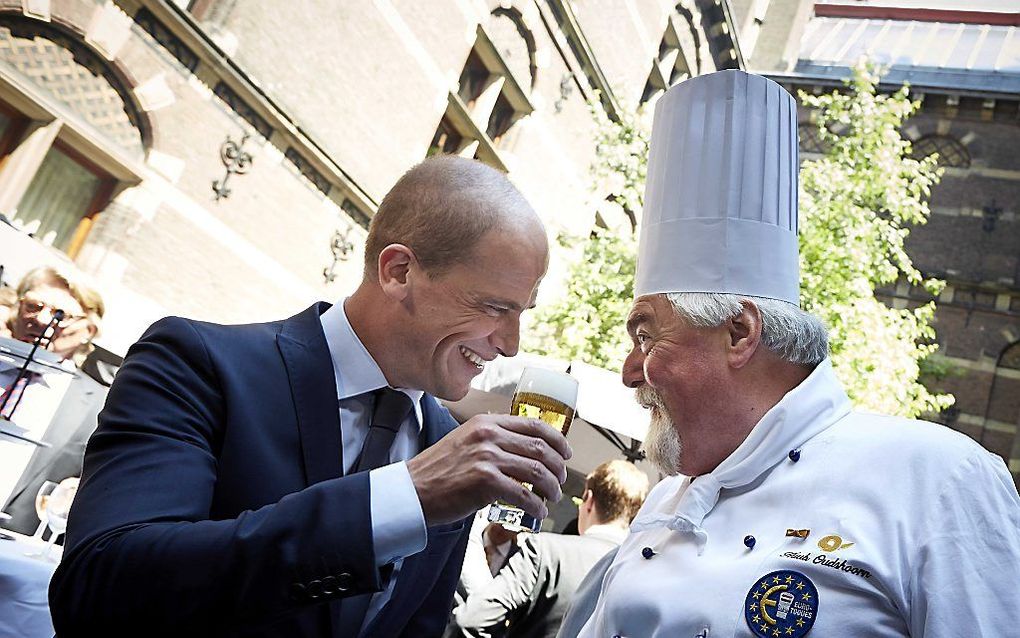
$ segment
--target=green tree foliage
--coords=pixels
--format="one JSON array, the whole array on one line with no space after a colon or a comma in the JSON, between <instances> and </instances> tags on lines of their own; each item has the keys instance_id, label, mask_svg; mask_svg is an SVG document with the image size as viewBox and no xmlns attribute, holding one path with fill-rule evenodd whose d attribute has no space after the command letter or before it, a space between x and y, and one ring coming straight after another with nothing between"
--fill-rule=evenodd
<instances>
[{"instance_id":1,"label":"green tree foliage","mask_svg":"<svg viewBox=\"0 0 1020 638\"><path fill-rule=\"evenodd\" d=\"M812 108L826 154L802 163L800 201L801 293L803 307L829 324L834 368L858 406L904 417L941 410L954 402L951 396L933 394L918 381L922 362L934 353L933 302L913 309L891 309L875 298L874 289L902 278L937 295L944 282L924 279L903 248L911 226L925 223L930 213L926 200L941 175L934 158L912 159L910 145L899 133L900 126L919 106L909 100L906 86L891 96L877 93L878 71L871 65L856 68L844 91L820 96L800 95L803 104ZM570 269L565 296L539 310L529 350L557 357L618 369L630 345L622 326L632 301L636 242L633 236L597 228L585 245L582 256ZM599 125L597 158L590 169L595 182L613 184L612 198L629 211L641 210L649 136L640 114L627 113L617 122L610 121L597 106L592 108ZM578 240L562 237L565 246Z\"/></svg>"},{"instance_id":2,"label":"green tree foliage","mask_svg":"<svg viewBox=\"0 0 1020 638\"><path fill-rule=\"evenodd\" d=\"M802 104L814 109L819 135L827 150L821 158L803 162L800 173L801 298L805 309L821 317L829 327L834 368L855 402L865 408L890 414L909 416L941 410L954 402L950 395L935 395L919 382L920 363L936 351L934 328L929 324L934 312L934 302L912 309L892 309L875 298L874 289L904 279L937 295L945 282L923 279L903 247L912 226L926 223L930 212L926 200L941 174L934 157L912 159L910 144L898 132L904 120L916 111L920 103L909 100L907 86L888 96L877 93L879 74L874 66L862 64L855 69L846 91L817 96L800 94Z\"/></svg>"},{"instance_id":3,"label":"green tree foliage","mask_svg":"<svg viewBox=\"0 0 1020 638\"><path fill-rule=\"evenodd\" d=\"M542 306L537 310L526 348L530 351L570 361L576 360L617 370L631 347L623 326L632 304L635 271L636 241L633 235L596 227L588 238L561 236L560 243L567 250L584 241L583 253L570 267L565 294L556 302ZM589 106L597 125L596 158L589 170L595 184L608 184L610 191L607 199L617 204L632 220L636 220L642 206L648 154L648 127L639 112L624 110L619 121L610 120L596 101Z\"/></svg>"}]
</instances>

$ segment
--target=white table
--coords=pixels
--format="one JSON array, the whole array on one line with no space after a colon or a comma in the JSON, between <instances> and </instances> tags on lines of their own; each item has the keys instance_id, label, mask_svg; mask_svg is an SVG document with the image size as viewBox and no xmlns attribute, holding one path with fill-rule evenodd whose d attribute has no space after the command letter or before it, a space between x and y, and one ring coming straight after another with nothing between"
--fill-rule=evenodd
<instances>
[{"instance_id":1,"label":"white table","mask_svg":"<svg viewBox=\"0 0 1020 638\"><path fill-rule=\"evenodd\" d=\"M16 540L0 540L0 636L17 636L21 638L52 638L54 634L48 604L48 587L50 579L56 567L56 563L26 556L26 552L37 552L45 549L45 544L34 541L30 538L7 530L1 530L6 534L14 536ZM61 548L55 545L52 556L59 557Z\"/></svg>"}]
</instances>

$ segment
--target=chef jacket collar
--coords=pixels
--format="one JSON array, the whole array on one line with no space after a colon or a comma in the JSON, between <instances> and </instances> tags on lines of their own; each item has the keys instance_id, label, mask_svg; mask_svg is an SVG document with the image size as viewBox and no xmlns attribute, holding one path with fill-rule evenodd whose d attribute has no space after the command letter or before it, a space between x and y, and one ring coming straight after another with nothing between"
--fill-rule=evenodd
<instances>
[{"instance_id":1,"label":"chef jacket collar","mask_svg":"<svg viewBox=\"0 0 1020 638\"><path fill-rule=\"evenodd\" d=\"M682 533L693 533L697 539L700 555L708 541L708 534L702 527L703 520L716 504L721 490L738 488L749 484L787 457L789 450L797 448L848 414L852 406L833 370L830 359L826 359L801 383L789 392L761 418L740 446L709 473L698 477L694 482L690 478L679 481L675 492L661 501L664 506L653 511L641 512L631 525L633 532L664 526Z\"/></svg>"}]
</instances>

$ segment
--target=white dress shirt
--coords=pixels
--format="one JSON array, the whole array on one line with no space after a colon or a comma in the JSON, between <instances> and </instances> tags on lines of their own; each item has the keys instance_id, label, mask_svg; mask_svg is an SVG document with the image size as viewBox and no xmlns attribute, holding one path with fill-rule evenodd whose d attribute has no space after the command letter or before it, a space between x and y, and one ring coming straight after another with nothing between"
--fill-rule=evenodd
<instances>
[{"instance_id":1,"label":"white dress shirt","mask_svg":"<svg viewBox=\"0 0 1020 638\"><path fill-rule=\"evenodd\" d=\"M362 627L367 626L391 596L403 559L424 549L427 543L426 525L418 496L404 461L414 456L419 450L419 436L422 427L421 390L396 388L411 398L414 410L401 425L390 451L391 464L370 471L370 495L373 541L377 566L394 563L394 571L387 588L373 596ZM351 469L360 453L370 428L372 400L367 394L388 385L384 375L351 326L341 302L326 310L320 318L332 360L338 393L345 475Z\"/></svg>"}]
</instances>

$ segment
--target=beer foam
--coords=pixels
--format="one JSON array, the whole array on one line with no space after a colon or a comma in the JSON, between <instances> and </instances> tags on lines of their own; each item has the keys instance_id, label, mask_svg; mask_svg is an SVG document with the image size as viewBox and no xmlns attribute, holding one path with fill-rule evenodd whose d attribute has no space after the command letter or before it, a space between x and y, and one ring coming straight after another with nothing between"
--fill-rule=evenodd
<instances>
[{"instance_id":1,"label":"beer foam","mask_svg":"<svg viewBox=\"0 0 1020 638\"><path fill-rule=\"evenodd\" d=\"M529 367L522 374L521 381L518 386L518 392L529 392L544 395L563 403L572 408L576 408L576 401L578 390L578 381L567 374L542 368Z\"/></svg>"}]
</instances>

